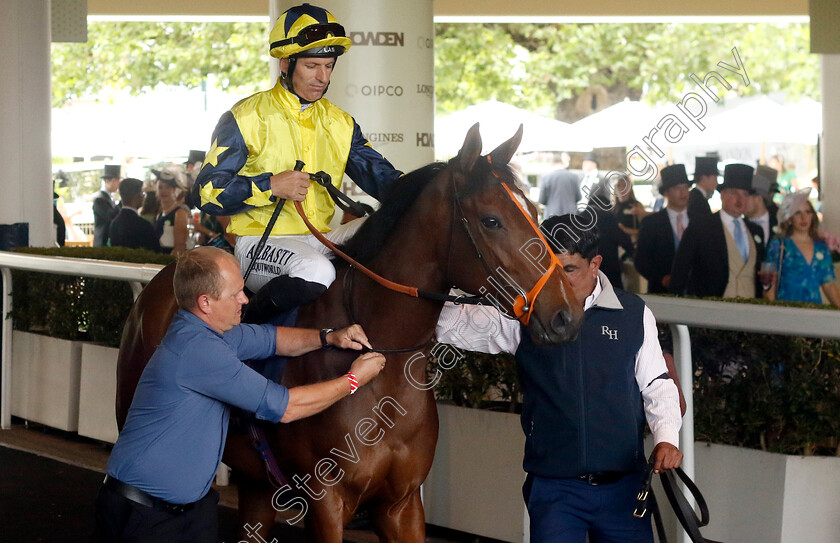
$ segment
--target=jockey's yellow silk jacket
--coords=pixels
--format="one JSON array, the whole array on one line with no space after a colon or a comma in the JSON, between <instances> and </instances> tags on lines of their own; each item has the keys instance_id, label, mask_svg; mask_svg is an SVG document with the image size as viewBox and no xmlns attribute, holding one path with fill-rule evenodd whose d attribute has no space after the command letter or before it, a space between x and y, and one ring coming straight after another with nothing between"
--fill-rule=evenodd
<instances>
[{"instance_id":1,"label":"jockey's yellow silk jacket","mask_svg":"<svg viewBox=\"0 0 840 543\"><path fill-rule=\"evenodd\" d=\"M231 215L231 222L227 232L242 236L263 234L276 205L276 198L271 196L270 176L294 168L297 159L305 163L304 171L329 173L334 185L340 188L344 172L368 194L378 199L385 186L402 174L372 148L351 116L327 100L322 98L303 109L298 98L283 87L279 80L273 89L255 94L239 102L222 116L212 136L212 146L207 155L194 187L201 209L212 215ZM307 217L320 232L327 232L335 210L335 205L325 188L313 182L302 205ZM310 233L291 202L287 200L270 235L294 235Z\"/></svg>"}]
</instances>

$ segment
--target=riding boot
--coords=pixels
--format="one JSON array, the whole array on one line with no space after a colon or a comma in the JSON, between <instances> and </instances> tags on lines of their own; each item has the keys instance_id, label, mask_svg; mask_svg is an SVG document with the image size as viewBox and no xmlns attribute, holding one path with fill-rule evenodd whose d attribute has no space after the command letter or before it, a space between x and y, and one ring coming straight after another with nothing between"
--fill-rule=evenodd
<instances>
[{"instance_id":1,"label":"riding boot","mask_svg":"<svg viewBox=\"0 0 840 543\"><path fill-rule=\"evenodd\" d=\"M286 275L281 275L272 279L261 288L250 300L243 314L242 322L251 323L266 323L273 315L291 310L316 299L328 288L320 283L307 281L303 279Z\"/></svg>"}]
</instances>

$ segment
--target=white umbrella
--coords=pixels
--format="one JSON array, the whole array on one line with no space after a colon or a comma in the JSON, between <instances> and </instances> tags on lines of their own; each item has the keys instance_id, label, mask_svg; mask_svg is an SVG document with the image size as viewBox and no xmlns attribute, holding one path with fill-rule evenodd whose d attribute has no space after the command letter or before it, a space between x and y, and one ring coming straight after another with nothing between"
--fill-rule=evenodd
<instances>
[{"instance_id":1,"label":"white umbrella","mask_svg":"<svg viewBox=\"0 0 840 543\"><path fill-rule=\"evenodd\" d=\"M785 107L763 95L738 106L708 115L702 121L707 128L701 132L694 127L679 144L696 145L757 143L761 142L815 144L821 125L821 118L814 120L815 106L807 103L801 105Z\"/></svg>"},{"instance_id":2,"label":"white umbrella","mask_svg":"<svg viewBox=\"0 0 840 543\"><path fill-rule=\"evenodd\" d=\"M78 156L85 157L101 155L119 157L144 157L157 158L185 156L190 149L209 149L212 130L222 113L231 107L239 97L220 95L205 107L205 95L200 89L165 88L137 96L120 93L113 99L99 100L83 100L52 111L52 155L57 156Z\"/></svg>"},{"instance_id":3,"label":"white umbrella","mask_svg":"<svg viewBox=\"0 0 840 543\"><path fill-rule=\"evenodd\" d=\"M491 99L435 120L435 155L438 159L453 156L460 150L467 132L474 123L479 122L484 154L489 152L514 135L520 124L524 126L522 141L518 149L519 153L538 151L589 151L593 147L577 136L568 123L544 117L508 104Z\"/></svg>"},{"instance_id":4,"label":"white umbrella","mask_svg":"<svg viewBox=\"0 0 840 543\"><path fill-rule=\"evenodd\" d=\"M661 115L657 115L657 110L642 102L626 100L610 106L596 113L590 115L572 124L572 128L579 136L592 144L595 148L620 147L632 146L640 143L642 137L646 136L655 125Z\"/></svg>"}]
</instances>

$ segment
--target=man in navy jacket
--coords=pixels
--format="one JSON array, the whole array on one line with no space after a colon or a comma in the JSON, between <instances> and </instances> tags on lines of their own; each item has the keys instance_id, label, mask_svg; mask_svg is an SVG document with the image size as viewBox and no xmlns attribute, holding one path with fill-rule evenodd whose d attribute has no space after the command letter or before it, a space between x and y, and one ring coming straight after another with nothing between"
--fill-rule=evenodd
<instances>
[{"instance_id":1,"label":"man in navy jacket","mask_svg":"<svg viewBox=\"0 0 840 543\"><path fill-rule=\"evenodd\" d=\"M514 352L523 392L522 426L526 439L523 467L528 474L523 492L530 518L531 541L543 543L584 543L588 535L592 543L654 542L649 518L634 518L635 499L647 462L642 439L645 422L650 426L655 444L652 455L655 470L678 468L683 457L677 446L681 419L677 386L669 378L658 340L654 316L638 296L614 288L599 268L602 258L596 254L598 242L597 228L583 228L572 214L548 218L541 226L585 312L579 338L567 343L556 345L536 345L518 322L507 319L491 307L446 304L437 327L438 340L465 349L491 353Z\"/></svg>"}]
</instances>

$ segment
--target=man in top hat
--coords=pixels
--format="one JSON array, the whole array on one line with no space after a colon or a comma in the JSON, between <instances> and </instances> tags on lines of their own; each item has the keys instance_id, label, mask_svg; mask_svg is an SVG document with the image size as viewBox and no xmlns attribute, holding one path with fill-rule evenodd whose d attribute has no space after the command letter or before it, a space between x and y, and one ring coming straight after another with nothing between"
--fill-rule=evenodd
<instances>
[{"instance_id":1,"label":"man in top hat","mask_svg":"<svg viewBox=\"0 0 840 543\"><path fill-rule=\"evenodd\" d=\"M719 158L716 154L712 156L696 157L695 162L694 181L695 187L691 190L687 209L689 217L693 218L712 214L708 201L713 195L718 183L718 177L720 174L717 166Z\"/></svg>"},{"instance_id":2,"label":"man in top hat","mask_svg":"<svg viewBox=\"0 0 840 543\"><path fill-rule=\"evenodd\" d=\"M189 150L188 158L184 163L185 171L191 182L194 182L206 157L206 152L199 150Z\"/></svg>"},{"instance_id":3,"label":"man in top hat","mask_svg":"<svg viewBox=\"0 0 840 543\"><path fill-rule=\"evenodd\" d=\"M599 173L598 168L599 167L597 154L590 152L585 155L581 166L581 170L583 174L580 183L580 192L581 196L577 206L578 212L586 208L594 192L599 188L602 177Z\"/></svg>"},{"instance_id":4,"label":"man in top hat","mask_svg":"<svg viewBox=\"0 0 840 543\"><path fill-rule=\"evenodd\" d=\"M106 245L108 234L108 225L118 212L116 204L111 196L119 189L121 178L121 165L105 165L102 177L102 187L93 200L94 228L94 246L102 246Z\"/></svg>"},{"instance_id":5,"label":"man in top hat","mask_svg":"<svg viewBox=\"0 0 840 543\"><path fill-rule=\"evenodd\" d=\"M684 234L677 250L671 277L670 291L675 293L694 296L731 298L738 297L761 297L761 284L757 280L758 269L764 258L765 247L761 227L743 219L743 213L752 190L753 167L742 164L731 164L725 167L724 181L718 188L721 194L722 210L709 216L692 218Z\"/></svg>"},{"instance_id":6,"label":"man in top hat","mask_svg":"<svg viewBox=\"0 0 840 543\"><path fill-rule=\"evenodd\" d=\"M659 211L644 218L640 228L634 260L635 268L648 280L648 293L668 293L671 277L671 272L676 251L690 220L687 211L687 207L690 196L690 183L683 163L665 167L661 171L661 184L658 191L666 198L666 207Z\"/></svg>"},{"instance_id":7,"label":"man in top hat","mask_svg":"<svg viewBox=\"0 0 840 543\"><path fill-rule=\"evenodd\" d=\"M763 232L763 240L766 246L773 234L773 229L777 224L777 207L772 200L772 195L776 192L778 171L766 165L757 165L752 182L753 193L748 197L747 204L744 214L749 221L761 227Z\"/></svg>"}]
</instances>

